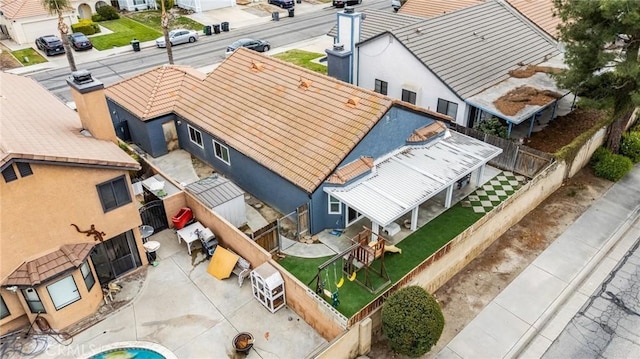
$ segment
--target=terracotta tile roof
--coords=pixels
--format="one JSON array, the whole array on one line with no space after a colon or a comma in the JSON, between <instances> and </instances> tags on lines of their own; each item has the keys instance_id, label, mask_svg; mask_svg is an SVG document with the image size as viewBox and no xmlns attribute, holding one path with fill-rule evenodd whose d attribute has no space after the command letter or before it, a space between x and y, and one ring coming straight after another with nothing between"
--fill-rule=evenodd
<instances>
[{"instance_id":1,"label":"terracotta tile roof","mask_svg":"<svg viewBox=\"0 0 640 359\"><path fill-rule=\"evenodd\" d=\"M340 168L336 171L327 179L326 183L339 184L344 184L357 177L363 174L369 172L373 168L374 162L372 157L362 157Z\"/></svg>"},{"instance_id":2,"label":"terracotta tile roof","mask_svg":"<svg viewBox=\"0 0 640 359\"><path fill-rule=\"evenodd\" d=\"M43 15L47 15L48 11L43 7L40 0L0 0L0 9L4 14L5 17L9 19L17 19Z\"/></svg>"},{"instance_id":3,"label":"terracotta tile roof","mask_svg":"<svg viewBox=\"0 0 640 359\"><path fill-rule=\"evenodd\" d=\"M557 28L560 24L561 21L559 17L553 15L555 10L555 7L552 0L538 0L534 1L528 0L506 0L511 6L552 37L556 39L558 38L559 32Z\"/></svg>"},{"instance_id":4,"label":"terracotta tile roof","mask_svg":"<svg viewBox=\"0 0 640 359\"><path fill-rule=\"evenodd\" d=\"M0 168L13 159L21 159L39 161L64 162L80 165L120 167L131 169L139 169L139 164L112 142L100 140L81 134L82 126L77 113L68 107L32 79L3 72L0 72L0 146Z\"/></svg>"},{"instance_id":5,"label":"terracotta tile roof","mask_svg":"<svg viewBox=\"0 0 640 359\"><path fill-rule=\"evenodd\" d=\"M350 151L384 115L394 103L391 98L246 49L239 49L203 80L190 76L181 76L182 87L172 86L173 91L181 90L189 96L175 96L174 103L176 114L215 135L222 141L310 193L314 191L331 173ZM148 105L141 92L149 93L149 89L142 89L138 84L143 81L150 87L154 84L145 73L132 79L115 84L108 89L108 96L134 114L144 114ZM127 96L136 98L124 103Z\"/></svg>"},{"instance_id":6,"label":"terracotta tile roof","mask_svg":"<svg viewBox=\"0 0 640 359\"><path fill-rule=\"evenodd\" d=\"M31 287L36 286L50 279L71 269L79 268L82 263L88 256L93 248L96 244L94 241L89 243L69 244L61 246L59 250L42 256L36 259L24 263L8 276L7 280L1 285L6 286L27 286Z\"/></svg>"},{"instance_id":7,"label":"terracotta tile roof","mask_svg":"<svg viewBox=\"0 0 640 359\"><path fill-rule=\"evenodd\" d=\"M120 82L126 82L126 86L119 86L115 84L105 89L105 95L129 110L143 121L174 112L176 104L185 93L190 93L184 91L184 82L187 77L193 77L199 80L204 80L207 75L197 70L189 67L172 65L165 65Z\"/></svg>"},{"instance_id":8,"label":"terracotta tile roof","mask_svg":"<svg viewBox=\"0 0 640 359\"><path fill-rule=\"evenodd\" d=\"M407 142L412 143L424 142L446 131L448 129L444 123L437 121L434 122L421 128L417 129L411 134L407 140Z\"/></svg>"},{"instance_id":9,"label":"terracotta tile roof","mask_svg":"<svg viewBox=\"0 0 640 359\"><path fill-rule=\"evenodd\" d=\"M483 3L483 0L408 0L400 9L398 13L409 15L418 16L426 18L429 18L452 12L458 10L478 4Z\"/></svg>"}]
</instances>

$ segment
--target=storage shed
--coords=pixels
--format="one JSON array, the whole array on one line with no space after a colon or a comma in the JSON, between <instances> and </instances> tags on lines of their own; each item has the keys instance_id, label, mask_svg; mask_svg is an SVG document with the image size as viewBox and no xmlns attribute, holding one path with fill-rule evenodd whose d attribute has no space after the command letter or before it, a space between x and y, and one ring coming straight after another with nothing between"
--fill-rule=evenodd
<instances>
[{"instance_id":1,"label":"storage shed","mask_svg":"<svg viewBox=\"0 0 640 359\"><path fill-rule=\"evenodd\" d=\"M192 183L186 186L186 190L207 206L238 228L241 227L247 223L246 210L244 198L244 192L236 185L228 179L220 176L214 175Z\"/></svg>"}]
</instances>

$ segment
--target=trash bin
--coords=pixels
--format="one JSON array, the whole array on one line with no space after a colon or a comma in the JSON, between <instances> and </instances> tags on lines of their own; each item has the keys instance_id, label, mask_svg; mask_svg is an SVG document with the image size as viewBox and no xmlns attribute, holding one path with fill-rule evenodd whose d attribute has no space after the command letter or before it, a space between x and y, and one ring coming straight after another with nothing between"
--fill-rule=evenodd
<instances>
[{"instance_id":1,"label":"trash bin","mask_svg":"<svg viewBox=\"0 0 640 359\"><path fill-rule=\"evenodd\" d=\"M298 4L301 4L302 2L302 0L296 0L297 5Z\"/></svg>"},{"instance_id":2,"label":"trash bin","mask_svg":"<svg viewBox=\"0 0 640 359\"><path fill-rule=\"evenodd\" d=\"M140 43L137 39L133 39L130 43L131 43L133 50L133 51L137 52L140 51Z\"/></svg>"},{"instance_id":3,"label":"trash bin","mask_svg":"<svg viewBox=\"0 0 640 359\"><path fill-rule=\"evenodd\" d=\"M221 30L225 32L228 32L229 30L229 22L222 22L221 25Z\"/></svg>"},{"instance_id":4,"label":"trash bin","mask_svg":"<svg viewBox=\"0 0 640 359\"><path fill-rule=\"evenodd\" d=\"M293 8L289 8L288 11L288 17L294 17L294 10L296 10L292 7Z\"/></svg>"},{"instance_id":5,"label":"trash bin","mask_svg":"<svg viewBox=\"0 0 640 359\"><path fill-rule=\"evenodd\" d=\"M279 12L275 11L277 12L272 12L272 20L275 21L279 21Z\"/></svg>"},{"instance_id":6,"label":"trash bin","mask_svg":"<svg viewBox=\"0 0 640 359\"><path fill-rule=\"evenodd\" d=\"M219 24L215 24L214 23L213 28L215 34L220 34L221 31L220 26Z\"/></svg>"},{"instance_id":7,"label":"trash bin","mask_svg":"<svg viewBox=\"0 0 640 359\"><path fill-rule=\"evenodd\" d=\"M209 36L212 35L212 29L210 25L206 25L205 27L204 25L204 30L203 30L205 35Z\"/></svg>"}]
</instances>

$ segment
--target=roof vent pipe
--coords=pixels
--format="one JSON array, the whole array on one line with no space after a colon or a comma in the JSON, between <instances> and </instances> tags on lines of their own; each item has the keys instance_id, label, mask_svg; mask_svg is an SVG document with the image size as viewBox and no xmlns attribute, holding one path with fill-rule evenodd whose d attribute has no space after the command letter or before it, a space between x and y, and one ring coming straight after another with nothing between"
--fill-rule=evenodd
<instances>
[{"instance_id":1,"label":"roof vent pipe","mask_svg":"<svg viewBox=\"0 0 640 359\"><path fill-rule=\"evenodd\" d=\"M344 13L349 14L354 13L355 9L352 7L346 7L345 6Z\"/></svg>"},{"instance_id":2,"label":"roof vent pipe","mask_svg":"<svg viewBox=\"0 0 640 359\"><path fill-rule=\"evenodd\" d=\"M333 50L336 51L343 51L344 49L344 45L342 44L334 44L333 46Z\"/></svg>"}]
</instances>

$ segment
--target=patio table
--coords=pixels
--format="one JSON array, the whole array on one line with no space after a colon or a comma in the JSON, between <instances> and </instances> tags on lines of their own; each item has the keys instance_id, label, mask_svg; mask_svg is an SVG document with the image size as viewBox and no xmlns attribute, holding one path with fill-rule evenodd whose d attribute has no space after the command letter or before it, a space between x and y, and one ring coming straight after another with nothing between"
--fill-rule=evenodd
<instances>
[{"instance_id":1,"label":"patio table","mask_svg":"<svg viewBox=\"0 0 640 359\"><path fill-rule=\"evenodd\" d=\"M191 254L191 243L200 239L197 234L198 231L204 231L205 227L199 222L194 223L176 231L179 244L182 239L187 243L187 249L190 256Z\"/></svg>"}]
</instances>

